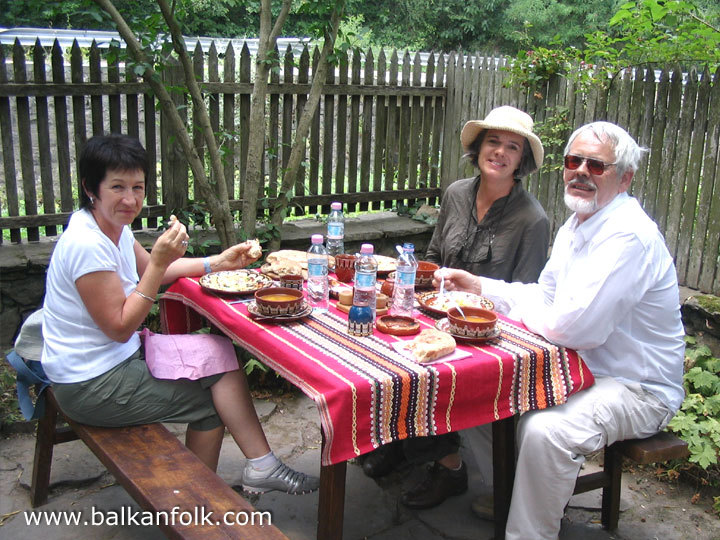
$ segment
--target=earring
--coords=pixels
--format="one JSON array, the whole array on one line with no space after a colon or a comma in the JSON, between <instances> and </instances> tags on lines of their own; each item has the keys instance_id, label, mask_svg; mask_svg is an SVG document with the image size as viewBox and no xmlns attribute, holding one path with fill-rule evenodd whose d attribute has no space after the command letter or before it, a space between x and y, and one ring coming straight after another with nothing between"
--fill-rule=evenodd
<instances>
[{"instance_id":1,"label":"earring","mask_svg":"<svg viewBox=\"0 0 720 540\"><path fill-rule=\"evenodd\" d=\"M91 197L89 197L91 206L95 205L94 204L94 199L91 195Z\"/></svg>"}]
</instances>

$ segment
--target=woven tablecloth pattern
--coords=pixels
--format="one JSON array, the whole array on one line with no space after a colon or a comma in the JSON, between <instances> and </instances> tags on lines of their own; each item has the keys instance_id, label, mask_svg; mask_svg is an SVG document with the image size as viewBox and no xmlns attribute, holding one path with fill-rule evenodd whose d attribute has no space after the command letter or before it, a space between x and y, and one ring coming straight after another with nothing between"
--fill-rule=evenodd
<instances>
[{"instance_id":1,"label":"woven tablecloth pattern","mask_svg":"<svg viewBox=\"0 0 720 540\"><path fill-rule=\"evenodd\" d=\"M500 317L501 336L492 342L476 345L458 342L458 348L472 352L472 357L422 366L392 349L392 341L413 339L383 334L376 330L374 336L356 337L347 334L347 315L331 307L327 313L314 314L300 321L282 324L274 324L252 319L244 303L228 303L238 298L224 298L205 291L194 278L182 278L171 286L161 300L164 331L171 333L182 333L199 327L202 316L313 399L318 407L325 439L322 460L323 465L338 463L368 452L389 441L455 431L535 410L564 403L570 395L593 384L593 377L578 354L571 350L556 346L529 331L520 323ZM422 314L420 320L423 327L433 327L435 320Z\"/></svg>"}]
</instances>

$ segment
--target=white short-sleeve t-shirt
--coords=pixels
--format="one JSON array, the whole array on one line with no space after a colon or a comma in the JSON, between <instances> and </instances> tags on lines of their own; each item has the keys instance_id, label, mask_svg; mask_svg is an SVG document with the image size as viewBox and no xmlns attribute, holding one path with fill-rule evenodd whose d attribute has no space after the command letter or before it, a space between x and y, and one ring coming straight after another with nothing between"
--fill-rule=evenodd
<instances>
[{"instance_id":1,"label":"white short-sleeve t-shirt","mask_svg":"<svg viewBox=\"0 0 720 540\"><path fill-rule=\"evenodd\" d=\"M59 240L52 256L47 275L43 325L44 345L42 360L43 367L50 380L56 383L70 383L86 381L106 372L132 355L140 346L140 338L135 332L126 343L116 342L103 333L95 323L86 308L75 285L76 280L86 274L99 271L112 271L118 273L126 296L131 294L139 279L134 251L134 237L129 227L123 228L118 247L100 230L89 210L79 210L71 216L68 227Z\"/></svg>"}]
</instances>

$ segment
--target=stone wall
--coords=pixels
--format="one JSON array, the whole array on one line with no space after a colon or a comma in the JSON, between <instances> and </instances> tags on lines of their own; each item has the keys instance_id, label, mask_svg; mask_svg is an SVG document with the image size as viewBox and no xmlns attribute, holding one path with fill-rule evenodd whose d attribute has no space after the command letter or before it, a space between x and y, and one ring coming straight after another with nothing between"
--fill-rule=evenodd
<instances>
[{"instance_id":1,"label":"stone wall","mask_svg":"<svg viewBox=\"0 0 720 540\"><path fill-rule=\"evenodd\" d=\"M23 320L42 305L45 289L45 274L56 240L46 240L36 243L0 246L0 351L11 349ZM373 243L377 254L396 256L395 245L404 242L414 242L420 259L425 254L434 226L389 212L381 212L346 220L345 251L353 253L358 252L362 243ZM286 223L282 229L282 248L304 250L309 247L309 239L312 234L324 234L327 226L313 218ZM142 245L149 248L159 233L145 230L136 232L136 237Z\"/></svg>"}]
</instances>

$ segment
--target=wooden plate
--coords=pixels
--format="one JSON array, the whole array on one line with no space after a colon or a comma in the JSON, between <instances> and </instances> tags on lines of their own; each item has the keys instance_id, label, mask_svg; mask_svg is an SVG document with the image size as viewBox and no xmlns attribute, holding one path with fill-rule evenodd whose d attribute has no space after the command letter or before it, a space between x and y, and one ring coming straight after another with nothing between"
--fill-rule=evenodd
<instances>
[{"instance_id":1,"label":"wooden plate","mask_svg":"<svg viewBox=\"0 0 720 540\"><path fill-rule=\"evenodd\" d=\"M449 299L453 300L462 307L469 306L474 306L492 310L494 306L493 302L482 296L471 293L456 291L449 291L444 294L449 298L444 302L438 299L439 295L439 291L428 291L430 292L420 293L417 297L419 304L428 311L437 314L446 315L448 308L455 306Z\"/></svg>"},{"instance_id":2,"label":"wooden plate","mask_svg":"<svg viewBox=\"0 0 720 540\"><path fill-rule=\"evenodd\" d=\"M272 285L273 281L270 277L255 271L249 270L241 269L239 270L215 272L203 275L198 282L205 289L216 293L223 294L240 295L251 294L258 290L266 287Z\"/></svg>"}]
</instances>

